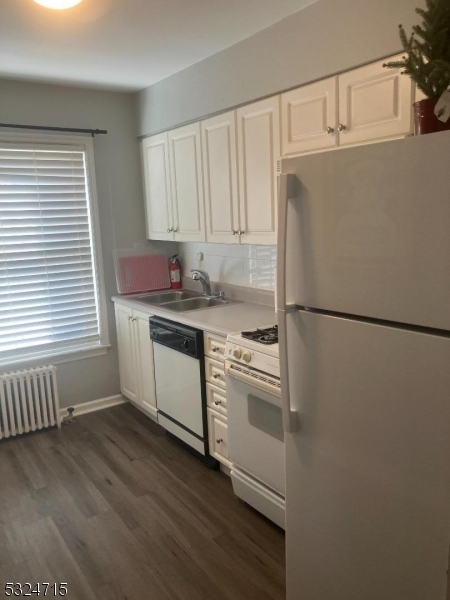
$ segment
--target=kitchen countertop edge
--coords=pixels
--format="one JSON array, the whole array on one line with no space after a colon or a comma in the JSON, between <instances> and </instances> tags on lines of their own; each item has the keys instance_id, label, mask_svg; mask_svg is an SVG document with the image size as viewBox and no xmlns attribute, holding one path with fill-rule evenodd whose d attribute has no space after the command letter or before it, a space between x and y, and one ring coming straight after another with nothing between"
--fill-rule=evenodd
<instances>
[{"instance_id":1,"label":"kitchen countertop edge","mask_svg":"<svg viewBox=\"0 0 450 600\"><path fill-rule=\"evenodd\" d=\"M111 300L115 303L137 310L150 316L157 316L221 336L225 337L229 334L252 328L268 326L276 323L276 314L273 307L265 305L241 301L227 306L210 308L182 313L176 313L160 307L147 304L139 301L138 297L113 296Z\"/></svg>"}]
</instances>

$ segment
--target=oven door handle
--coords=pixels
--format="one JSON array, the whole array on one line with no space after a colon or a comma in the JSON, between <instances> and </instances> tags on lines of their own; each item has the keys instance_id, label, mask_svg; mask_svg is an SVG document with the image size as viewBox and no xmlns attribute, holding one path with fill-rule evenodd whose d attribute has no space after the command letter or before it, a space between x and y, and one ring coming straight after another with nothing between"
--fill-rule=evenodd
<instances>
[{"instance_id":1,"label":"oven door handle","mask_svg":"<svg viewBox=\"0 0 450 600\"><path fill-rule=\"evenodd\" d=\"M225 371L227 375L243 382L251 386L267 393L277 398L281 398L281 387L279 381L273 379L269 376L253 372L240 365L233 363L230 361L226 361L225 366Z\"/></svg>"}]
</instances>

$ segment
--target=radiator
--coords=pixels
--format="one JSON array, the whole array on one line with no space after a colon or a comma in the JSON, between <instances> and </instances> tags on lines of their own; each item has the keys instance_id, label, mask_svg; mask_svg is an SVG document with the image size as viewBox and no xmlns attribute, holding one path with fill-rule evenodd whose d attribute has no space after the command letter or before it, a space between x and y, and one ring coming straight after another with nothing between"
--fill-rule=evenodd
<instances>
[{"instance_id":1,"label":"radiator","mask_svg":"<svg viewBox=\"0 0 450 600\"><path fill-rule=\"evenodd\" d=\"M0 374L0 440L14 436L54 426L61 427L61 421L56 376L56 367L51 366L42 367Z\"/></svg>"}]
</instances>

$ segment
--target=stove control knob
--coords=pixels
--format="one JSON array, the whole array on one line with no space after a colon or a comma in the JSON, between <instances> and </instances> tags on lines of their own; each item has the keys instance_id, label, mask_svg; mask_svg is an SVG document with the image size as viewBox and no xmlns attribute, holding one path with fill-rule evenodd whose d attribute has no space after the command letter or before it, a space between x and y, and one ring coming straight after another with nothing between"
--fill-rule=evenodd
<instances>
[{"instance_id":1,"label":"stove control knob","mask_svg":"<svg viewBox=\"0 0 450 600\"><path fill-rule=\"evenodd\" d=\"M239 359L241 358L241 349L237 346L236 346L233 351L233 354L234 358Z\"/></svg>"},{"instance_id":2,"label":"stove control knob","mask_svg":"<svg viewBox=\"0 0 450 600\"><path fill-rule=\"evenodd\" d=\"M246 350L245 350L242 355L242 358L245 362L250 363L251 359L251 355L250 351Z\"/></svg>"}]
</instances>

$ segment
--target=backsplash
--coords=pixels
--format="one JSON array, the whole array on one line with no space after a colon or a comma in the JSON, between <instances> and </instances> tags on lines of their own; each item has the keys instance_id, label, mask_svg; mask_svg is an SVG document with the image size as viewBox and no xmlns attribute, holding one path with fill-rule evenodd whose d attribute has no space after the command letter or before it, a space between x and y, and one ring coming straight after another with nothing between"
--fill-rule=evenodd
<instances>
[{"instance_id":1,"label":"backsplash","mask_svg":"<svg viewBox=\"0 0 450 600\"><path fill-rule=\"evenodd\" d=\"M275 273L277 253L277 246L267 246L201 243L185 242L187 243L179 243L179 252L184 276L189 276L190 269L199 268L206 270L212 281L267 290L274 290L275 284ZM203 253L203 261L199 262L198 253Z\"/></svg>"}]
</instances>

